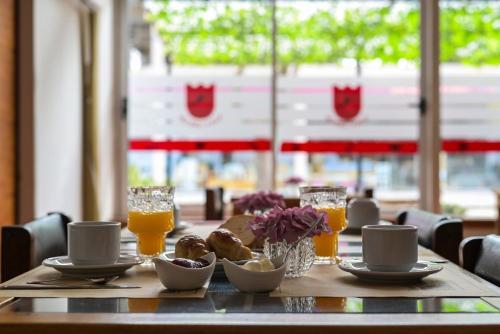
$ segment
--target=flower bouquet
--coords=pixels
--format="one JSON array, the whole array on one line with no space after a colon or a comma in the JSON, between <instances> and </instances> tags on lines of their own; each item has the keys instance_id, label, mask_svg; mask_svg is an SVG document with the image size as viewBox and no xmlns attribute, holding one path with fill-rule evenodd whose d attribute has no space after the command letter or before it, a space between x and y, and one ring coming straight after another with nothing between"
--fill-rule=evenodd
<instances>
[{"instance_id":1,"label":"flower bouquet","mask_svg":"<svg viewBox=\"0 0 500 334\"><path fill-rule=\"evenodd\" d=\"M304 179L299 176L292 176L284 180L284 184L287 185L298 185L304 182Z\"/></svg>"},{"instance_id":2,"label":"flower bouquet","mask_svg":"<svg viewBox=\"0 0 500 334\"><path fill-rule=\"evenodd\" d=\"M285 204L283 196L279 194L271 192L265 192L261 191L256 193L246 195L234 202L234 206L239 210L244 213L255 214L264 213L265 211L275 207L285 208Z\"/></svg>"},{"instance_id":3,"label":"flower bouquet","mask_svg":"<svg viewBox=\"0 0 500 334\"><path fill-rule=\"evenodd\" d=\"M266 215L256 216L253 220L249 222L249 228L257 238L265 240L264 245L264 253L267 257L272 258L278 257L285 252L290 244L298 240L308 230L311 225L320 220L319 224L316 227L309 235L292 248L288 256L288 265L286 277L299 277L309 270L315 258L315 251L312 237L319 235L324 232L329 234L333 232L327 222L327 215L323 212L316 211L310 204L301 208L294 208L284 209L276 207L266 213Z\"/></svg>"}]
</instances>

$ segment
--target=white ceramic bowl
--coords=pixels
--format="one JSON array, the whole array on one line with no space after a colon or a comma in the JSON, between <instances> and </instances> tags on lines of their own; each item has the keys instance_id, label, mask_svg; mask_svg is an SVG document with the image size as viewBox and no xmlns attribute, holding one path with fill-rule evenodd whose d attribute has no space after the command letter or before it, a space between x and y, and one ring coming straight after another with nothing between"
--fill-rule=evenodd
<instances>
[{"instance_id":1,"label":"white ceramic bowl","mask_svg":"<svg viewBox=\"0 0 500 334\"><path fill-rule=\"evenodd\" d=\"M209 280L213 273L215 268L216 258L215 254L213 252L201 257L211 263L207 266L202 268L187 268L171 263L163 254L158 257L153 259L158 276L163 285L170 290L192 290L200 288Z\"/></svg>"},{"instance_id":2,"label":"white ceramic bowl","mask_svg":"<svg viewBox=\"0 0 500 334\"><path fill-rule=\"evenodd\" d=\"M279 285L284 277L286 270L286 263L280 267L271 271L263 272L256 272L247 270L236 264L226 259L222 260L225 273L230 283L242 292L249 292L253 293L258 292L267 292L275 290Z\"/></svg>"}]
</instances>

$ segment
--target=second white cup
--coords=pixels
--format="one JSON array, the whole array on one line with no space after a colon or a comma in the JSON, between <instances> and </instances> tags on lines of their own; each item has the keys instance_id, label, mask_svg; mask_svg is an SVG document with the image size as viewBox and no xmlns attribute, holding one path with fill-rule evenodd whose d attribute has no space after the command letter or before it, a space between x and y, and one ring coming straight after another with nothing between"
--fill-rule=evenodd
<instances>
[{"instance_id":1,"label":"second white cup","mask_svg":"<svg viewBox=\"0 0 500 334\"><path fill-rule=\"evenodd\" d=\"M118 222L92 221L85 222L73 222L68 224L68 256L71 262L75 265L108 265L116 263L120 255L120 238L121 224Z\"/></svg>"},{"instance_id":2,"label":"second white cup","mask_svg":"<svg viewBox=\"0 0 500 334\"><path fill-rule=\"evenodd\" d=\"M355 198L350 201L347 208L347 216L349 228L360 228L366 225L378 225L380 218L380 210L378 205L376 201L372 199L368 198Z\"/></svg>"},{"instance_id":3,"label":"second white cup","mask_svg":"<svg viewBox=\"0 0 500 334\"><path fill-rule=\"evenodd\" d=\"M366 264L368 269L373 271L394 272L406 272L411 270L417 262L418 258L418 242L417 227L410 225L367 225L362 228L362 246L363 260Z\"/></svg>"}]
</instances>

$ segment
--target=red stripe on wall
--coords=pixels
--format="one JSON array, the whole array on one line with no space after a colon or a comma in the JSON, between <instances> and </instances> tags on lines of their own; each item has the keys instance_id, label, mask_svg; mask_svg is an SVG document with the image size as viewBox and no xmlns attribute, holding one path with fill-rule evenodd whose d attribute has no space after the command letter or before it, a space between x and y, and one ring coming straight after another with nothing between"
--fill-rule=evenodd
<instances>
[{"instance_id":1,"label":"red stripe on wall","mask_svg":"<svg viewBox=\"0 0 500 334\"><path fill-rule=\"evenodd\" d=\"M221 152L244 151L269 151L271 146L270 141L268 140L211 140L201 141L186 141L178 140L157 141L145 139L138 140L129 140L129 150L152 150L175 151L187 152L188 151L217 151Z\"/></svg>"},{"instance_id":2,"label":"red stripe on wall","mask_svg":"<svg viewBox=\"0 0 500 334\"><path fill-rule=\"evenodd\" d=\"M417 145L415 142L407 141L310 141L302 143L283 142L281 146L281 152L293 152L297 151L308 152L324 152L347 153L361 153L366 154L385 153L408 154L415 153L417 150Z\"/></svg>"},{"instance_id":3,"label":"red stripe on wall","mask_svg":"<svg viewBox=\"0 0 500 334\"><path fill-rule=\"evenodd\" d=\"M449 153L474 152L480 153L483 152L500 152L500 141L493 141L465 140L447 140L443 142L443 150Z\"/></svg>"},{"instance_id":4,"label":"red stripe on wall","mask_svg":"<svg viewBox=\"0 0 500 334\"><path fill-rule=\"evenodd\" d=\"M362 154L416 154L419 147L415 141L388 141L318 141L296 142L283 142L281 145L281 152L333 153L343 153L347 154L351 153ZM135 151L140 151L155 150L189 152L192 151L213 151L222 152L245 151L271 151L271 142L265 139L249 140L208 140L188 141L176 140L158 141L147 139L134 139L129 141L129 149ZM460 140L444 140L442 146L444 151L450 153L473 153L500 152L500 141Z\"/></svg>"}]
</instances>

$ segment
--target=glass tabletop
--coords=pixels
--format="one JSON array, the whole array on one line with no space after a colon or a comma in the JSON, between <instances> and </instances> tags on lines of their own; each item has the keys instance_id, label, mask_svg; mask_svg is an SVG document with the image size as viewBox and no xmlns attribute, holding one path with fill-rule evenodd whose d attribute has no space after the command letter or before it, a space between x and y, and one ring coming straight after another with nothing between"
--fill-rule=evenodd
<instances>
[{"instance_id":1,"label":"glass tabletop","mask_svg":"<svg viewBox=\"0 0 500 334\"><path fill-rule=\"evenodd\" d=\"M272 298L265 294L225 294L210 292L202 299L149 299L115 298L104 299L80 298L20 298L0 309L0 313L25 312L100 313L362 313L366 314L381 313L499 313L499 310L480 298L356 298L352 297L344 298L302 297Z\"/></svg>"}]
</instances>

